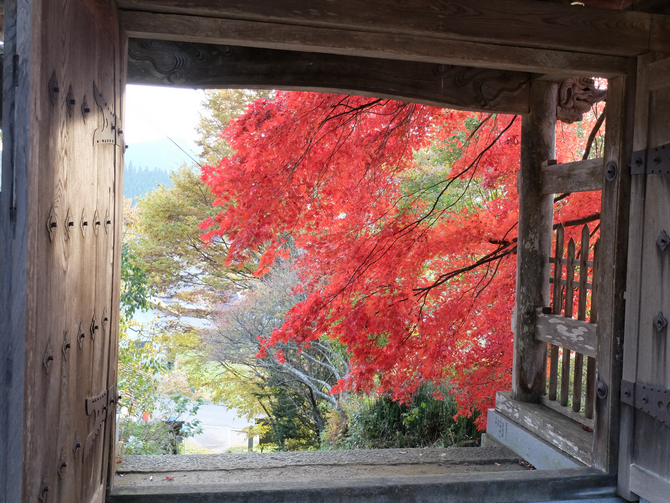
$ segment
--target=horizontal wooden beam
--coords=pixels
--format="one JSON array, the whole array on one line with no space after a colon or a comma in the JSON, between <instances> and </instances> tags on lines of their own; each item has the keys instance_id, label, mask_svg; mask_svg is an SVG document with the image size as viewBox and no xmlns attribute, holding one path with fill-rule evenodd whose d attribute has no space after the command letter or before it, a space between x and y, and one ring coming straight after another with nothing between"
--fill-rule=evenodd
<instances>
[{"instance_id":1,"label":"horizontal wooden beam","mask_svg":"<svg viewBox=\"0 0 670 503\"><path fill-rule=\"evenodd\" d=\"M634 56L650 51L650 40L660 40L666 35L665 45L670 45L670 40L664 23L655 22L654 15L638 12L611 10L524 0L451 0L447 2L420 0L409 2L378 0L287 0L280 2L273 0L190 0L119 0L120 9L150 12L175 13L191 16L212 17L309 27L315 27L422 37L427 37L525 47L625 56Z\"/></svg>"},{"instance_id":2,"label":"horizontal wooden beam","mask_svg":"<svg viewBox=\"0 0 670 503\"><path fill-rule=\"evenodd\" d=\"M648 501L666 501L670 492L670 482L655 474L635 464L631 464L630 469L630 489L632 492Z\"/></svg>"},{"instance_id":3,"label":"horizontal wooden beam","mask_svg":"<svg viewBox=\"0 0 670 503\"><path fill-rule=\"evenodd\" d=\"M542 194L554 194L578 192L602 190L604 179L604 173L603 158L575 162L542 166L541 170L542 176Z\"/></svg>"},{"instance_id":4,"label":"horizontal wooden beam","mask_svg":"<svg viewBox=\"0 0 670 503\"><path fill-rule=\"evenodd\" d=\"M565 317L559 315L543 314L538 313L536 319L535 335L536 339L558 346L595 358L596 356L596 324Z\"/></svg>"},{"instance_id":5,"label":"horizontal wooden beam","mask_svg":"<svg viewBox=\"0 0 670 503\"><path fill-rule=\"evenodd\" d=\"M511 392L498 392L496 396L496 403L495 410L506 417L514 421L519 425L590 467L592 460L592 449L593 433L585 431L579 423L554 410L539 404L518 401L511 399Z\"/></svg>"},{"instance_id":6,"label":"horizontal wooden beam","mask_svg":"<svg viewBox=\"0 0 670 503\"><path fill-rule=\"evenodd\" d=\"M177 14L158 14L154 12L132 11L122 11L122 27L130 38L171 40L220 45L227 45L351 56L497 69L555 75L559 79L571 76L591 76L612 77L625 74L627 70L627 58L622 57L499 45L444 39L427 32L422 35L369 31L365 32L347 28L316 27L267 22Z\"/></svg>"},{"instance_id":7,"label":"horizontal wooden beam","mask_svg":"<svg viewBox=\"0 0 670 503\"><path fill-rule=\"evenodd\" d=\"M285 89L344 93L402 100L459 109L514 114L528 113L530 74L526 73L389 60L275 50L165 41L130 39L128 54L128 83L203 88L246 88Z\"/></svg>"}]
</instances>

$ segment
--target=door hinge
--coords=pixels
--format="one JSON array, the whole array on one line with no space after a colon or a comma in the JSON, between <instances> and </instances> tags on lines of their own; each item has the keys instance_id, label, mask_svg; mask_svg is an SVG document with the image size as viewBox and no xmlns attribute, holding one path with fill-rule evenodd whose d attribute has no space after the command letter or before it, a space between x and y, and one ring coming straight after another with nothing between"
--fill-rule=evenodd
<instances>
[{"instance_id":1,"label":"door hinge","mask_svg":"<svg viewBox=\"0 0 670 503\"><path fill-rule=\"evenodd\" d=\"M651 174L670 175L670 144L666 144L658 147L637 151L632 154L631 162L630 166L631 170L631 175L647 175Z\"/></svg>"},{"instance_id":2,"label":"door hinge","mask_svg":"<svg viewBox=\"0 0 670 503\"><path fill-rule=\"evenodd\" d=\"M670 389L646 384L638 382L633 383L622 379L621 386L621 401L640 410L653 417L657 420L663 422L666 426L670 427Z\"/></svg>"}]
</instances>

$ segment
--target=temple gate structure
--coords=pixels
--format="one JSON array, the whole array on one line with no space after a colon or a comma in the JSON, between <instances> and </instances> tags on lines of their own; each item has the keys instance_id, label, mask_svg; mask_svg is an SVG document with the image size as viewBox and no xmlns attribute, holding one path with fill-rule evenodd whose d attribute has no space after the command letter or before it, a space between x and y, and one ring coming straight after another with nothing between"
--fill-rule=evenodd
<instances>
[{"instance_id":1,"label":"temple gate structure","mask_svg":"<svg viewBox=\"0 0 670 503\"><path fill-rule=\"evenodd\" d=\"M439 481L418 477L412 491L416 500L427 501L670 501L670 62L670 5L665 0L285 0L5 0L2 94L2 179L0 194L0 501L22 503L85 503L147 501L224 501L216 486L137 494L113 489L122 210L124 93L126 82L201 88L258 88L324 91L386 97L459 109L522 115L517 300L514 317L515 347L512 389L500 393L489 415L489 434L543 470L510 474L461 474ZM600 238L595 253L551 244L563 238L553 219L553 195L584 190L601 190ZM573 121L595 101L607 101L606 140L603 158L564 164L555 163L556 120ZM345 497L352 501L388 501L401 489L392 485ZM285 485L266 497L266 501L316 501L299 488ZM347 487L333 482L318 493L322 501L343 500ZM586 370L568 384L570 357ZM593 87L592 77L609 79L606 97Z\"/></svg>"}]
</instances>

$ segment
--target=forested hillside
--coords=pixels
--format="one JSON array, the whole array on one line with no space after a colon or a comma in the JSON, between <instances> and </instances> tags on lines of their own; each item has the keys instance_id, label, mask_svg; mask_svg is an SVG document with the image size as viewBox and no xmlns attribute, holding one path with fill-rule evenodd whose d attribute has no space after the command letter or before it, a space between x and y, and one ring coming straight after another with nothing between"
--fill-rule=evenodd
<instances>
[{"instance_id":1,"label":"forested hillside","mask_svg":"<svg viewBox=\"0 0 670 503\"><path fill-rule=\"evenodd\" d=\"M159 184L163 185L167 187L172 187L172 183L170 179L170 171L164 169L143 167L135 167L131 160L126 166L124 170L124 199L132 199L135 205L137 201L137 197L141 197L157 188Z\"/></svg>"}]
</instances>

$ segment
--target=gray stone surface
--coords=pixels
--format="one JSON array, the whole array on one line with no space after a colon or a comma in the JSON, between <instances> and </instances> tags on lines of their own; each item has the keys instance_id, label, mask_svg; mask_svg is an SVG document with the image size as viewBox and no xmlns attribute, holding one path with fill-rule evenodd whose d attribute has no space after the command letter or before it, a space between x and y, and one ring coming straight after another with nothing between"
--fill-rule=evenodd
<instances>
[{"instance_id":1,"label":"gray stone surface","mask_svg":"<svg viewBox=\"0 0 670 503\"><path fill-rule=\"evenodd\" d=\"M328 480L478 472L517 471L527 470L526 466L520 465L519 458L506 448L397 449L264 453L205 455L149 456L125 456L122 463L117 467L115 486L136 486L174 484L230 484L317 479Z\"/></svg>"}]
</instances>

